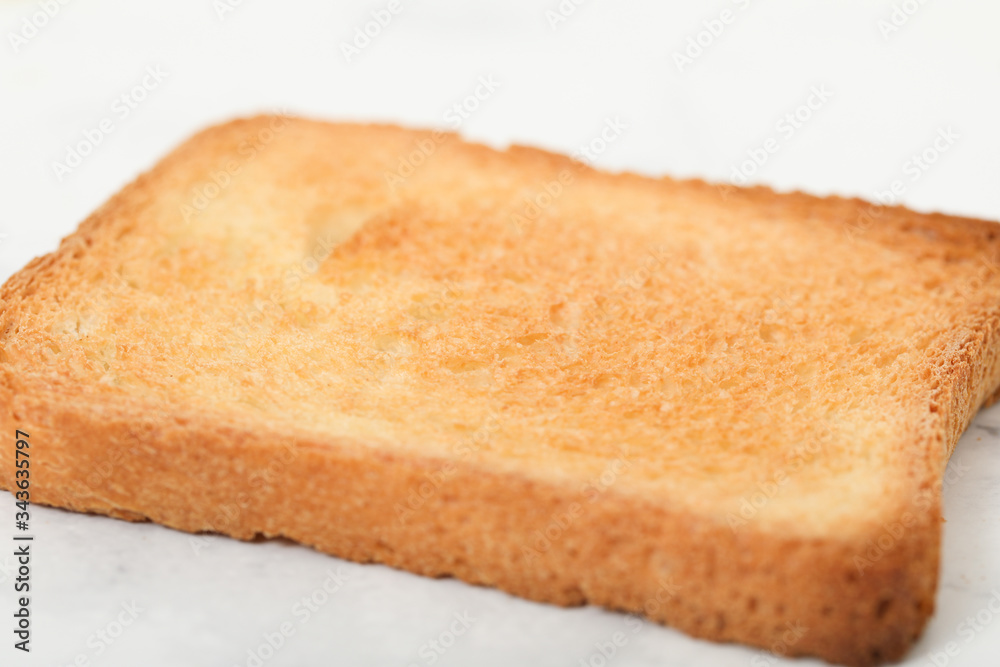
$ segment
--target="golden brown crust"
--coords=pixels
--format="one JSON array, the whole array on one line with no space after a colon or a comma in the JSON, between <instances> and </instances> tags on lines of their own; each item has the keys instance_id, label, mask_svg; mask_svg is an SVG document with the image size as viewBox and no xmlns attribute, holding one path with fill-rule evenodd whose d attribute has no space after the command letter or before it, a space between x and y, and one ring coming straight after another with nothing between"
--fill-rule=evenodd
<instances>
[{"instance_id":1,"label":"golden brown crust","mask_svg":"<svg viewBox=\"0 0 1000 667\"><path fill-rule=\"evenodd\" d=\"M908 394L898 397L904 432L886 465L896 489L878 519L846 533L782 529L782 522L761 519L735 529L716 512L703 512L625 483L610 486L594 497L580 491L581 476L530 475L480 456L447 456L442 449L410 450L388 442L394 431L339 431L177 398L184 393L128 392L87 374L97 361L60 347L65 340L52 331L52 284L79 290L78 281L111 271L129 249L110 242L144 233L133 226L164 198L165 178L186 178L182 192L212 170L249 131L259 133L273 118L238 121L202 132L94 213L55 253L31 262L0 289L0 429L27 429L32 435L34 501L135 520L146 518L189 532L215 531L243 539L282 535L347 559L380 562L430 576L451 575L537 600L565 604L592 603L639 613L709 640L734 641L856 666L900 658L920 633L933 609L940 543L940 486L944 463L973 414L1000 386L1000 313L995 265L999 244L995 224L872 206L866 202L706 184L602 174L553 154L517 147L505 153L437 138L442 160L456 160L462 168L523 170L536 178L571 170L578 184L625 189L638 207L661 196L702 208L710 197L749 215L797 220L876 259L903 257L927 266L929 291L938 279L962 299L928 300L927 340L906 348L914 360L900 366ZM448 246L436 224L446 213L399 199L397 210L367 223L320 266L318 280L343 281L363 270L371 255L419 280L437 264L455 268L448 279L470 285L459 249L475 244L452 227L442 233L461 239ZM530 234L519 238L521 255L532 257L530 230L541 218L550 222L540 243L581 244L574 229L558 227L558 216L587 213L568 198L526 224ZM389 150L437 135L359 125L360 141L385 133ZM557 277L573 256L568 250L532 267L537 280L549 270ZM481 205L455 188L453 195L464 216ZM0 454L0 486L11 486L10 452ZM858 350L875 358L892 341L878 340ZM340 132L352 127L308 124L307 132ZM422 243L439 245L421 251L431 258L425 267L411 252ZM567 379L560 389L572 399L576 380ZM685 247L695 263L705 260L701 249ZM23 350L31 348L39 359L26 364ZM525 329L525 347L539 336ZM142 353L119 348L117 356ZM620 232L621 246L633 236ZM503 315L479 310L479 317Z\"/></svg>"},{"instance_id":2,"label":"golden brown crust","mask_svg":"<svg viewBox=\"0 0 1000 667\"><path fill-rule=\"evenodd\" d=\"M574 487L543 484L460 462L420 508L419 520L398 522L396 508L448 462L373 453L351 442L336 448L310 434L291 431L249 431L221 415L173 413L160 421L155 406L84 404L36 386L19 390L4 415L3 428L31 425L35 502L134 520L145 518L186 532L218 532L242 539L283 536L350 560L383 563L428 576L455 576L472 583L496 587L529 599L564 605L597 604L646 616L702 638L746 643L792 655L818 655L838 664L867 665L901 658L932 612L938 560L938 499L921 520L859 574L856 558L866 553L836 540L807 540L747 531L739 533L637 497L609 492L577 515L572 507L586 504ZM555 533L551 517L572 517ZM539 536L552 536L550 548Z\"/></svg>"}]
</instances>

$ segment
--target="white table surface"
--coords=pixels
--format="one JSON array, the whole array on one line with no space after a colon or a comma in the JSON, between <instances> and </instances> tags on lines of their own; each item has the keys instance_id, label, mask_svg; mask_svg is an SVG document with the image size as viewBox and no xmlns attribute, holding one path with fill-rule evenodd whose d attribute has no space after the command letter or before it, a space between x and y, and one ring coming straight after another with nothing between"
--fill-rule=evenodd
<instances>
[{"instance_id":1,"label":"white table surface","mask_svg":"<svg viewBox=\"0 0 1000 667\"><path fill-rule=\"evenodd\" d=\"M393 121L416 126L449 126L449 108L474 92L481 76L498 85L459 126L466 136L500 146L514 141L571 153L597 136L609 118L627 127L594 161L605 168L723 180L771 137L773 152L750 180L779 188L869 197L901 180L903 203L918 208L1000 220L1000 40L1000 5L989 1L900 3L899 30L887 31L895 11L891 1L818 3L772 0L660 3L565 0L566 20L549 25L560 2L406 2L374 39L347 63L342 44L389 2L119 1L9 0L0 4L0 150L0 280L35 256L51 251L90 211L197 128L238 115L280 110L323 118ZM34 651L28 657L11 648L12 557L0 555L0 665L254 665L247 652L289 620L297 632L263 665L430 665L577 665L625 625L625 617L594 608L560 609L449 580L429 580L380 566L350 564L286 542L243 543L215 536L193 543L191 536L160 527L35 508ZM984 608L1000 587L1000 418L999 407L980 414L954 454L967 472L946 490L943 565L936 615L904 664L941 665L949 641L961 649L949 665L996 665L1000 659L1000 613L970 636L958 625ZM772 658L743 647L702 642L660 626L644 625L608 665L712 665L820 664ZM112 127L92 153L61 179L54 164L106 118ZM681 72L674 56L725 10L728 23ZM321 587L331 569L347 579L307 620L292 605ZM467 614L472 624L443 655L427 649L457 614ZM794 131L778 124L822 87L829 94ZM932 166L915 169L910 157L932 147L940 131L954 136ZM134 605L136 618L118 633L123 606ZM121 95L134 95L127 116ZM0 516L14 512L9 498Z\"/></svg>"}]
</instances>

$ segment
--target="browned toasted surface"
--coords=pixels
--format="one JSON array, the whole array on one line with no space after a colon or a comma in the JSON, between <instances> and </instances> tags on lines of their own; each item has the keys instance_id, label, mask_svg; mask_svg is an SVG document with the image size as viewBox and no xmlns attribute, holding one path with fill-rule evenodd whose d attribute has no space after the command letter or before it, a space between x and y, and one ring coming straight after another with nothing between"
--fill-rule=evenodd
<instances>
[{"instance_id":1,"label":"browned toasted surface","mask_svg":"<svg viewBox=\"0 0 1000 667\"><path fill-rule=\"evenodd\" d=\"M587 601L646 614L699 636L772 647L797 623L808 629L786 650L859 665L901 656L933 609L940 535L940 482L943 465L970 417L1000 385L998 228L992 223L875 207L864 202L599 173L562 157L520 147L499 152L442 135L400 129L262 117L223 125L199 134L101 208L53 254L30 263L0 291L0 421L40 434L34 483L39 502L237 536L284 535L346 558L379 561L430 575L452 574L535 599L567 604ZM888 530L891 547L871 551ZM3 466L0 482L9 489L11 466Z\"/></svg>"}]
</instances>

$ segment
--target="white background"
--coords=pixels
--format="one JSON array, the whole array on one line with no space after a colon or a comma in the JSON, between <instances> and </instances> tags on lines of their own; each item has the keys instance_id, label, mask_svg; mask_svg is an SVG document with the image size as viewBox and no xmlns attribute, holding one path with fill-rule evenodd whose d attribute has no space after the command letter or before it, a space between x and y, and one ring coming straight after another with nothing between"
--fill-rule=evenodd
<instances>
[{"instance_id":1,"label":"white background","mask_svg":"<svg viewBox=\"0 0 1000 667\"><path fill-rule=\"evenodd\" d=\"M552 27L559 2L471 2L440 0L409 3L348 63L342 48L384 2L244 2L229 12L209 0L160 2L69 1L33 33L24 21L41 24L41 1L0 3L0 189L0 280L55 246L94 208L192 132L233 116L278 110L318 117L449 127L448 109L474 92L479 77L492 77L500 85L459 127L465 136L497 145L518 142L571 153L597 136L609 117L628 127L595 161L604 168L724 180L771 136L779 145L751 180L779 188L869 197L900 180L910 207L1000 220L1000 40L1000 5L989 1L908 2L900 29L886 32L894 10L890 1L821 3L772 0L657 3L587 0ZM30 659L12 650L10 556L0 558L0 665L21 665L247 665L248 653L287 619L297 633L263 665L430 665L420 648L447 628L454 613L468 613L475 622L434 665L601 665L595 645L628 628L623 616L591 608L563 610L448 580L432 581L378 566L358 566L282 542L247 544L211 536L204 543L168 529L35 508L34 639ZM1000 651L1000 613L967 640L958 624L981 611L1000 588L1000 412L999 408L981 414L954 454L965 473L945 491L946 526L937 614L905 664L995 665ZM622 665L694 664L757 665L781 661L745 648L695 641L670 629L646 624L607 664ZM296 601L320 587L332 567L350 578L305 624L291 612ZM68 175L53 168L106 118L113 129ZM725 9L732 20L680 71L674 58ZM806 101L815 86L833 95L790 135L777 124ZM121 604L135 602L142 612L109 647L97 638L98 630L114 631ZM908 162L948 130L958 138L924 171ZM158 84L133 93L149 67L166 73ZM144 98L124 117L121 95ZM935 655L956 641L957 657Z\"/></svg>"}]
</instances>

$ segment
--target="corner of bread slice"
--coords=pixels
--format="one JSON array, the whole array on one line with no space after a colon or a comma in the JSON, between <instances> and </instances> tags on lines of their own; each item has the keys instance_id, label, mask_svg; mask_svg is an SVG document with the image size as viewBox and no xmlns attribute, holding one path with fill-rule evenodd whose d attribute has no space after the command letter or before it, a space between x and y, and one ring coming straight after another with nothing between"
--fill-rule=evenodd
<instances>
[{"instance_id":1,"label":"corner of bread slice","mask_svg":"<svg viewBox=\"0 0 1000 667\"><path fill-rule=\"evenodd\" d=\"M698 636L718 641L740 641L783 656L817 656L834 663L857 666L874 665L902 658L920 635L933 612L939 568L941 525L940 479L931 471L919 480L909 476L874 481L885 486L886 495L877 506L825 518L830 508L808 504L797 520L770 521L761 516L774 491L765 484L746 496L727 516L725 522L694 519L670 538L671 549L691 556L689 561L674 564L680 604L649 609L649 601L643 601L643 611L650 617ZM852 506L854 486L848 483L826 502ZM795 498L780 499L795 503Z\"/></svg>"},{"instance_id":2,"label":"corner of bread slice","mask_svg":"<svg viewBox=\"0 0 1000 667\"><path fill-rule=\"evenodd\" d=\"M524 556L519 565L501 570L501 577L478 580L532 599L567 604L592 603L637 614L708 640L741 642L781 656L817 656L834 663L861 667L901 659L920 635L933 612L939 569L941 530L942 429L918 433L909 430L908 440L899 442L899 452L915 456L882 469L878 476L830 471L831 481L810 495L798 493L781 473L796 474L783 461L768 482L704 502L711 494L688 498L636 491L623 484L610 488L591 506L576 493L562 488L497 480L495 494L514 488L522 506L510 508L516 516L531 517L541 508L550 508L543 521L521 519L518 526L505 525L504 537ZM475 474L481 486L492 478L480 471ZM458 575L477 581L477 570Z\"/></svg>"}]
</instances>

